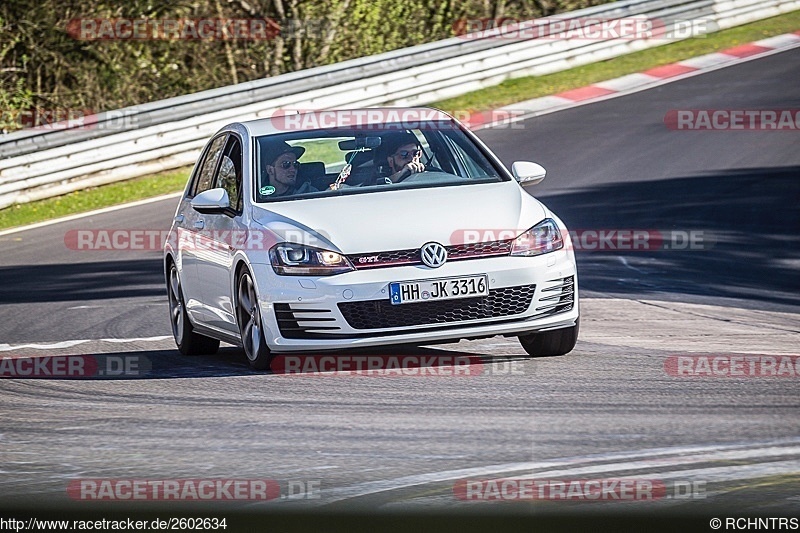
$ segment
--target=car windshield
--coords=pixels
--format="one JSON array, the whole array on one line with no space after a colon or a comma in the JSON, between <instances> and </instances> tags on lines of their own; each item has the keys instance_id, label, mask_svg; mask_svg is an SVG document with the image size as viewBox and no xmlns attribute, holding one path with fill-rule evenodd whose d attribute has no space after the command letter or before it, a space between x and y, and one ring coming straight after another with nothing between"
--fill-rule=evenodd
<instances>
[{"instance_id":1,"label":"car windshield","mask_svg":"<svg viewBox=\"0 0 800 533\"><path fill-rule=\"evenodd\" d=\"M452 121L435 127L405 128L399 124L385 124L364 129L322 129L269 135L255 138L255 201L259 203L292 199L381 192L400 189L453 186L504 181L508 179L484 154L476 144Z\"/></svg>"}]
</instances>

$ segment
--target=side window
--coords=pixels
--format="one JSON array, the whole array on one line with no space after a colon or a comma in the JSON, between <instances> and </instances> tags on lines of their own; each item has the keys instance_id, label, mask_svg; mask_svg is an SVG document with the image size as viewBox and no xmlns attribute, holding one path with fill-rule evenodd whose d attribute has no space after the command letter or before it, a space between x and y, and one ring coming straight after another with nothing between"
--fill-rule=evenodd
<instances>
[{"instance_id":1,"label":"side window","mask_svg":"<svg viewBox=\"0 0 800 533\"><path fill-rule=\"evenodd\" d=\"M198 172L192 189L189 196L195 196L200 193L212 188L214 173L219 159L222 152L227 135L221 135L213 140L211 144L204 160Z\"/></svg>"},{"instance_id":2,"label":"side window","mask_svg":"<svg viewBox=\"0 0 800 533\"><path fill-rule=\"evenodd\" d=\"M230 135L227 143L223 152L222 160L214 184L214 188L223 188L227 191L231 206L236 212L241 212L242 208L241 185L242 187L242 146L240 141L234 135Z\"/></svg>"},{"instance_id":3,"label":"side window","mask_svg":"<svg viewBox=\"0 0 800 533\"><path fill-rule=\"evenodd\" d=\"M489 177L486 169L482 166L458 143L456 139L446 137L446 141L451 151L459 166L465 171L466 175L461 176L462 177L473 179L479 179ZM457 171L456 174L460 175L463 173ZM473 154L478 155L473 148Z\"/></svg>"}]
</instances>

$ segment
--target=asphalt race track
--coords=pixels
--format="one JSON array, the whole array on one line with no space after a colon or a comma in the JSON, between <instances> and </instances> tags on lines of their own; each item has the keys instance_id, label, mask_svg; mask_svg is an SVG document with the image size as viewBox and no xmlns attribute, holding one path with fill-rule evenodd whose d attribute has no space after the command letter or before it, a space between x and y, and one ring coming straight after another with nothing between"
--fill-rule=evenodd
<instances>
[{"instance_id":1,"label":"asphalt race track","mask_svg":"<svg viewBox=\"0 0 800 533\"><path fill-rule=\"evenodd\" d=\"M498 338L415 349L387 349L368 353L472 356L475 363L467 374L358 376L253 374L239 349L226 346L216 356L189 358L178 355L171 337L160 252L69 250L64 237L72 229L167 229L177 201L170 199L0 236L0 358L90 355L108 364L105 375L90 379L0 379L0 509L21 519L55 508L106 517L67 489L78 480L276 480L281 496L268 501L142 502L138 508L163 516L192 515L265 517L323 517L329 531L365 513L409 517L409 529L444 530L461 520L461 529L492 527L511 516L526 528L583 516L600 531L604 516L681 518L684 528L708 531L711 518L754 516L796 518L800 515L800 365L779 375L680 375L673 372L676 356L746 356L760 364L767 358L798 363L800 338L800 134L796 131L670 131L663 122L667 111L679 109L800 109L800 50L794 49L629 95L568 109L478 134L508 164L518 159L536 160L548 169L548 179L532 190L574 230L642 230L671 237L649 249L578 249L582 315L579 344L568 356L529 360L515 339ZM529 477L545 480L638 479L662 490L644 501L566 501L551 497L523 501L464 501L458 487L465 480ZM139 376L119 375L117 362L138 364ZM108 516L126 509L113 503L101 508Z\"/></svg>"}]
</instances>

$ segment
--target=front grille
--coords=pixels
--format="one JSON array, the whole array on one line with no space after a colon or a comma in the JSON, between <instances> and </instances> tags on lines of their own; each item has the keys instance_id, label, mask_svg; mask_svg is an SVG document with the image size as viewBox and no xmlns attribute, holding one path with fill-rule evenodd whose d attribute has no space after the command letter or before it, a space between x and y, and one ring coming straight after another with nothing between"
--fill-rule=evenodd
<instances>
[{"instance_id":1,"label":"front grille","mask_svg":"<svg viewBox=\"0 0 800 533\"><path fill-rule=\"evenodd\" d=\"M447 246L448 260L455 260L480 257L506 255L510 254L513 244L512 240L496 241L469 244Z\"/></svg>"},{"instance_id":2,"label":"front grille","mask_svg":"<svg viewBox=\"0 0 800 533\"><path fill-rule=\"evenodd\" d=\"M420 248L412 249L378 252L348 255L348 257L356 269L363 269L387 267L402 265L418 265L423 264L420 257ZM511 251L513 244L513 239L503 241L496 241L446 246L449 261L508 255Z\"/></svg>"},{"instance_id":3,"label":"front grille","mask_svg":"<svg viewBox=\"0 0 800 533\"><path fill-rule=\"evenodd\" d=\"M545 283L556 283L556 285L548 286L542 288L540 297L537 303L536 311L545 314L554 314L571 310L574 304L574 276L550 280Z\"/></svg>"},{"instance_id":4,"label":"front grille","mask_svg":"<svg viewBox=\"0 0 800 533\"><path fill-rule=\"evenodd\" d=\"M377 329L419 325L448 323L508 316L521 314L528 310L535 292L535 284L490 290L489 296L449 300L392 305L388 299L339 303L338 306L347 323L354 329Z\"/></svg>"},{"instance_id":5,"label":"front grille","mask_svg":"<svg viewBox=\"0 0 800 533\"><path fill-rule=\"evenodd\" d=\"M282 303L275 303L274 309L278 325L281 335L285 338L295 339L314 338L315 332L328 331L338 331L342 328L331 323L336 321L330 309L324 309L302 308L298 307L292 308L290 304Z\"/></svg>"}]
</instances>

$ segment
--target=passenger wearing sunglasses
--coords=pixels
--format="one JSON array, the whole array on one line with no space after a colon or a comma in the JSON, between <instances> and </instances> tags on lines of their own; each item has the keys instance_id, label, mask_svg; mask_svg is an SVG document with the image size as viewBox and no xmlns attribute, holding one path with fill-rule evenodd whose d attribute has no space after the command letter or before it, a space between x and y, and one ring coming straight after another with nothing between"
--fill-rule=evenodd
<instances>
[{"instance_id":1,"label":"passenger wearing sunglasses","mask_svg":"<svg viewBox=\"0 0 800 533\"><path fill-rule=\"evenodd\" d=\"M283 141L272 143L263 148L263 159L266 163L265 168L268 183L262 183L259 189L260 196L283 196L318 191L306 181L297 185L297 177L300 164L297 160L306 150L302 147L296 146L294 147Z\"/></svg>"},{"instance_id":2,"label":"passenger wearing sunglasses","mask_svg":"<svg viewBox=\"0 0 800 533\"><path fill-rule=\"evenodd\" d=\"M379 162L381 167L384 167L384 179L389 183L397 183L416 173L424 172L426 169L424 164L420 161L421 153L419 142L416 136L408 131L400 133L391 133L383 136L381 143L381 151L385 160Z\"/></svg>"}]
</instances>

